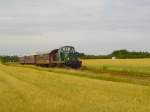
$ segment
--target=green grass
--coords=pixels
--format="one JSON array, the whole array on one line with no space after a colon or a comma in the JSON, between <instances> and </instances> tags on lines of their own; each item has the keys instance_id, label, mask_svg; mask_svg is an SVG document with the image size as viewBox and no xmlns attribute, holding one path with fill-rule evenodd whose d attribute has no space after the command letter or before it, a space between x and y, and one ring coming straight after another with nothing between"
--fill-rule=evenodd
<instances>
[{"instance_id":1,"label":"green grass","mask_svg":"<svg viewBox=\"0 0 150 112\"><path fill-rule=\"evenodd\" d=\"M26 66L14 65L8 66L4 65L0 65L0 112L146 112L150 111L150 86L145 86L137 84L122 83L121 80L117 82L114 82L115 78L113 80L111 74L105 73L94 73L90 71L77 70L63 69L53 69L43 68L32 66ZM104 81L109 79L109 77L111 81Z\"/></svg>"}]
</instances>

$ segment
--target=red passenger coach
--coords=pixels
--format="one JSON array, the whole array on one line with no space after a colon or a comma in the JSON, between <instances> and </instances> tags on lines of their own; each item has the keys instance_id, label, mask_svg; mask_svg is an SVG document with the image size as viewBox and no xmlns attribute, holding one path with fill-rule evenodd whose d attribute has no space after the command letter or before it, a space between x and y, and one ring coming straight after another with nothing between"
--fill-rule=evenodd
<instances>
[{"instance_id":1,"label":"red passenger coach","mask_svg":"<svg viewBox=\"0 0 150 112\"><path fill-rule=\"evenodd\" d=\"M21 58L22 65L23 64L35 64L35 56L33 55L31 56L25 56Z\"/></svg>"},{"instance_id":2,"label":"red passenger coach","mask_svg":"<svg viewBox=\"0 0 150 112\"><path fill-rule=\"evenodd\" d=\"M41 54L43 53L39 54L41 53L37 54L28 56L21 57L20 59L20 63L22 64L26 64L39 65L43 65L47 66L45 65L53 66L53 62L56 58L56 54L58 50L59 49L56 49L54 50L52 52L48 53Z\"/></svg>"}]
</instances>

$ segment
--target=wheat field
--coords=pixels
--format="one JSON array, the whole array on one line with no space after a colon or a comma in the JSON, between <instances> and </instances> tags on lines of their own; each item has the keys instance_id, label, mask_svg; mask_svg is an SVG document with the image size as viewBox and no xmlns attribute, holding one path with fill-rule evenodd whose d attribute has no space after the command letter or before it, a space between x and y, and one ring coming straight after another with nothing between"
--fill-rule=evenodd
<instances>
[{"instance_id":1,"label":"wheat field","mask_svg":"<svg viewBox=\"0 0 150 112\"><path fill-rule=\"evenodd\" d=\"M87 69L93 71L97 72L101 72L105 71L112 72L127 73L131 75L133 75L135 73L137 75L150 75L150 59L113 59L115 60L111 59L92 59L88 60L83 60L83 65L87 67Z\"/></svg>"},{"instance_id":2,"label":"wheat field","mask_svg":"<svg viewBox=\"0 0 150 112\"><path fill-rule=\"evenodd\" d=\"M54 69L48 68L44 68L32 66L12 65L4 65L0 64L0 112L150 112L150 86L145 86L141 84L124 83L123 81L107 80L111 74L107 73L98 72L94 72L87 70L82 70L60 69L56 68ZM115 66L128 67L132 66L135 67L139 64L133 64L132 60L127 61L125 60L121 62L120 60L84 60L83 63L86 64L87 69L92 66L94 69L98 66L104 65ZM146 60L139 62L144 64L138 66L147 67L148 68L149 64ZM101 76L107 76L105 79ZM115 63L112 61L118 61Z\"/></svg>"}]
</instances>

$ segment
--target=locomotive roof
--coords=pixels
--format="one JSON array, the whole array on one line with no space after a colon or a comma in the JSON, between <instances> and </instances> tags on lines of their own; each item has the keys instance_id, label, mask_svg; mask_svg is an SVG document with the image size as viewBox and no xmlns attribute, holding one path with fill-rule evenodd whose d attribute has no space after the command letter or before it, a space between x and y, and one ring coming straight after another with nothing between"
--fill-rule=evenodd
<instances>
[{"instance_id":1,"label":"locomotive roof","mask_svg":"<svg viewBox=\"0 0 150 112\"><path fill-rule=\"evenodd\" d=\"M66 47L70 47L75 48L72 46L63 46L61 47L60 48L60 49Z\"/></svg>"},{"instance_id":2,"label":"locomotive roof","mask_svg":"<svg viewBox=\"0 0 150 112\"><path fill-rule=\"evenodd\" d=\"M50 50L46 51L42 51L36 52L36 55L47 54L51 52Z\"/></svg>"}]
</instances>

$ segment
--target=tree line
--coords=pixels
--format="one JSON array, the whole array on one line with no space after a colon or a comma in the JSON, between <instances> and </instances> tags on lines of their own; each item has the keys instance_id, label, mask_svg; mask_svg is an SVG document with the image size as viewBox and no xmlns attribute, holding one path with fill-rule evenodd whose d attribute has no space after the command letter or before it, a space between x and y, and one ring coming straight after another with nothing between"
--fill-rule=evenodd
<instances>
[{"instance_id":1,"label":"tree line","mask_svg":"<svg viewBox=\"0 0 150 112\"><path fill-rule=\"evenodd\" d=\"M0 62L3 63L7 63L18 62L19 61L19 57L17 56L0 56Z\"/></svg>"},{"instance_id":2,"label":"tree line","mask_svg":"<svg viewBox=\"0 0 150 112\"><path fill-rule=\"evenodd\" d=\"M118 59L130 59L145 58L150 58L150 53L148 52L143 52L129 51L125 49L120 49L122 50L116 50L111 53L112 54L104 55L87 55L83 53L80 53L80 58L85 59L112 59L110 58L114 57Z\"/></svg>"},{"instance_id":3,"label":"tree line","mask_svg":"<svg viewBox=\"0 0 150 112\"><path fill-rule=\"evenodd\" d=\"M104 55L88 55L83 53L79 53L79 57L82 59L112 59L110 58L114 57L118 59L130 59L145 58L150 58L150 53L148 52L139 52L131 51L133 52L123 49L121 50L116 50L111 53L112 54ZM19 57L17 56L0 56L0 62L2 63L6 63L19 62Z\"/></svg>"}]
</instances>

